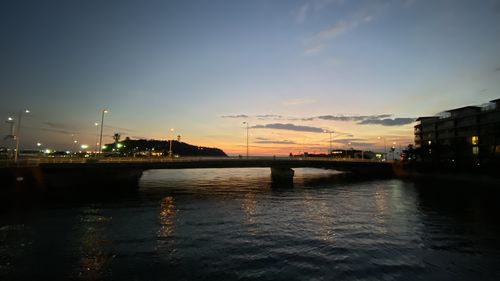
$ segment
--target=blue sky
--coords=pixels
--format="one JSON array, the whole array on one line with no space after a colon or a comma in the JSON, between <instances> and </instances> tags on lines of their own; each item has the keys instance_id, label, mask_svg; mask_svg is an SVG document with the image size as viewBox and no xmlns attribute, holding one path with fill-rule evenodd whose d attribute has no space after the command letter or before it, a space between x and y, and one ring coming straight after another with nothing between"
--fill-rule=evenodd
<instances>
[{"instance_id":1,"label":"blue sky","mask_svg":"<svg viewBox=\"0 0 500 281\"><path fill-rule=\"evenodd\" d=\"M102 108L110 109L105 120L105 141L110 142L112 133L119 132L125 137L167 139L171 127L188 143L219 147L231 153L244 153L246 142L243 120L251 123L251 146L255 153L278 153L312 151L323 152L328 145L329 135L318 132L325 129L334 131L334 147L343 148L348 141L356 148L381 149L377 136L383 136L392 142L412 143L414 118L465 105L481 104L500 96L500 0L470 1L388 1L309 0L303 1L284 1L2 1L0 9L0 93L2 100L0 111L2 118L15 117L20 109L28 108L33 112L23 118L22 147L29 148L41 141L48 148L67 149L75 138L81 143L94 144L97 132L93 122L99 122ZM3 123L2 135L8 134L8 124ZM0 146L10 146L5 139Z\"/></svg>"}]
</instances>

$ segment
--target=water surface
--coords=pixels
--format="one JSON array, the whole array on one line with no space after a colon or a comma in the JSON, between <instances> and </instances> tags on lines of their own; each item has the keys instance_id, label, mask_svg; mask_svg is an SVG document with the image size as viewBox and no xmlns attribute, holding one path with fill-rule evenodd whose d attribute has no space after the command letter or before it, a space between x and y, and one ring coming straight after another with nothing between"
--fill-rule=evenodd
<instances>
[{"instance_id":1,"label":"water surface","mask_svg":"<svg viewBox=\"0 0 500 281\"><path fill-rule=\"evenodd\" d=\"M246 169L157 170L145 172L138 192L91 195L46 195L28 199L24 198L5 200L0 215L0 280L215 280L500 280L500 256L499 191L494 186L461 186L431 182L416 183L394 179L364 180L340 176L336 172L311 169L297 169L293 187L277 186L271 183L269 169Z\"/></svg>"}]
</instances>

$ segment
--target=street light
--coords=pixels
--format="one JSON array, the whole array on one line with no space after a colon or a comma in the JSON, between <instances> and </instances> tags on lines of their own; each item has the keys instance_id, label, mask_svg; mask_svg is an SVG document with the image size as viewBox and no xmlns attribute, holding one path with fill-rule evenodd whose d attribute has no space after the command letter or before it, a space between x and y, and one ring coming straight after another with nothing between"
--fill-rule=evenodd
<instances>
[{"instance_id":1,"label":"street light","mask_svg":"<svg viewBox=\"0 0 500 281\"><path fill-rule=\"evenodd\" d=\"M384 137L377 137L378 140L383 139L384 143L384 158L388 157L387 156L386 140L386 138Z\"/></svg>"},{"instance_id":2,"label":"street light","mask_svg":"<svg viewBox=\"0 0 500 281\"><path fill-rule=\"evenodd\" d=\"M396 146L396 142L393 142L393 147L392 145L391 149L393 156L393 162L395 159L395 154Z\"/></svg>"},{"instance_id":3,"label":"street light","mask_svg":"<svg viewBox=\"0 0 500 281\"><path fill-rule=\"evenodd\" d=\"M95 143L96 145L95 144L95 149L94 153L97 153L99 148L100 143L98 142L99 130L99 123L95 122L94 125L96 127L97 131Z\"/></svg>"},{"instance_id":4,"label":"street light","mask_svg":"<svg viewBox=\"0 0 500 281\"><path fill-rule=\"evenodd\" d=\"M109 112L107 111L109 110L104 109L102 110L101 123L100 133L99 144L99 151L97 152L101 153L102 151L102 139L104 123L104 114Z\"/></svg>"},{"instance_id":5,"label":"street light","mask_svg":"<svg viewBox=\"0 0 500 281\"><path fill-rule=\"evenodd\" d=\"M21 111L19 113L18 123L15 136L16 140L16 146L15 157L14 161L17 162L19 155L20 136L21 122L21 121L23 113L30 113L30 111L26 109L27 110Z\"/></svg>"},{"instance_id":6,"label":"street light","mask_svg":"<svg viewBox=\"0 0 500 281\"><path fill-rule=\"evenodd\" d=\"M329 152L330 156L333 156L332 151L332 136L334 132L334 131L327 130L323 130L324 133L329 133L330 138L329 143Z\"/></svg>"},{"instance_id":7,"label":"street light","mask_svg":"<svg viewBox=\"0 0 500 281\"><path fill-rule=\"evenodd\" d=\"M171 159L173 156L172 146L173 136L174 128L171 128L170 130L171 134L170 141L169 156Z\"/></svg>"},{"instance_id":8,"label":"street light","mask_svg":"<svg viewBox=\"0 0 500 281\"><path fill-rule=\"evenodd\" d=\"M348 142L346 145L345 154L346 160L348 157L347 156L348 148L351 144L351 142Z\"/></svg>"},{"instance_id":9,"label":"street light","mask_svg":"<svg viewBox=\"0 0 500 281\"><path fill-rule=\"evenodd\" d=\"M73 154L75 154L76 148L75 147L78 142L77 140L73 140L72 150Z\"/></svg>"},{"instance_id":10,"label":"street light","mask_svg":"<svg viewBox=\"0 0 500 281\"><path fill-rule=\"evenodd\" d=\"M246 124L246 142L247 146L246 153L246 157L248 160L249 156L249 123L245 121L245 122L242 123L245 124Z\"/></svg>"}]
</instances>

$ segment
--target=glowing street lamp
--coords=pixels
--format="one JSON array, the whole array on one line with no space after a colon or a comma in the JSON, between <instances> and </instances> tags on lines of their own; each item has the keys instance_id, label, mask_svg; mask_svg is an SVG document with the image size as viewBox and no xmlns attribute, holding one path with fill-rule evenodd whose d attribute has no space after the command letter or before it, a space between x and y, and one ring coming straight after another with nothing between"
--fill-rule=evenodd
<instances>
[{"instance_id":1,"label":"glowing street lamp","mask_svg":"<svg viewBox=\"0 0 500 281\"><path fill-rule=\"evenodd\" d=\"M76 151L75 152L76 149L75 148L78 142L78 140L73 140L72 148L72 152L75 153Z\"/></svg>"},{"instance_id":2,"label":"glowing street lamp","mask_svg":"<svg viewBox=\"0 0 500 281\"><path fill-rule=\"evenodd\" d=\"M95 122L94 125L96 127L97 131L95 143L95 149L94 153L97 153L98 152L100 143L98 142L99 130L99 123Z\"/></svg>"},{"instance_id":3,"label":"glowing street lamp","mask_svg":"<svg viewBox=\"0 0 500 281\"><path fill-rule=\"evenodd\" d=\"M108 113L108 110L104 109L102 110L101 123L100 133L99 144L99 151L97 152L101 153L102 151L102 139L104 123L104 114Z\"/></svg>"},{"instance_id":4,"label":"glowing street lamp","mask_svg":"<svg viewBox=\"0 0 500 281\"><path fill-rule=\"evenodd\" d=\"M246 124L246 143L247 147L246 152L246 157L248 160L249 156L249 123L245 121L245 122L242 123L245 124Z\"/></svg>"},{"instance_id":5,"label":"glowing street lamp","mask_svg":"<svg viewBox=\"0 0 500 281\"><path fill-rule=\"evenodd\" d=\"M377 137L378 140L383 139L384 143L384 158L388 157L387 156L386 140L386 138L384 137L379 137L381 136Z\"/></svg>"},{"instance_id":6,"label":"glowing street lamp","mask_svg":"<svg viewBox=\"0 0 500 281\"><path fill-rule=\"evenodd\" d=\"M169 157L172 158L173 156L172 146L173 138L173 134L174 130L172 127L170 130L171 134L170 141L169 153Z\"/></svg>"},{"instance_id":7,"label":"glowing street lamp","mask_svg":"<svg viewBox=\"0 0 500 281\"><path fill-rule=\"evenodd\" d=\"M345 154L346 160L348 157L347 156L348 148L351 144L351 142L348 142L346 145Z\"/></svg>"},{"instance_id":8,"label":"glowing street lamp","mask_svg":"<svg viewBox=\"0 0 500 281\"><path fill-rule=\"evenodd\" d=\"M16 140L16 144L15 157L14 161L17 162L19 155L20 136L21 122L21 121L23 113L30 113L30 111L26 109L27 110L21 111L19 112L18 123L16 132L15 136Z\"/></svg>"}]
</instances>

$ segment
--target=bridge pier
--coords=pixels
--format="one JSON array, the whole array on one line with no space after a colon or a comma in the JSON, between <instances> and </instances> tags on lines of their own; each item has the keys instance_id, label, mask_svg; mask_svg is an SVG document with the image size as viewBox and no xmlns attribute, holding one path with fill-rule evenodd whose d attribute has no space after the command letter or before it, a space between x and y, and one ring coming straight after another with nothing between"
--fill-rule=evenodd
<instances>
[{"instance_id":1,"label":"bridge pier","mask_svg":"<svg viewBox=\"0 0 500 281\"><path fill-rule=\"evenodd\" d=\"M289 187L293 186L293 182L294 170L288 167L271 167L271 175L272 185L276 187Z\"/></svg>"}]
</instances>

